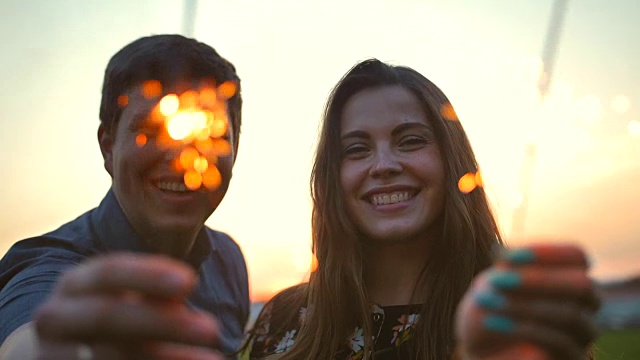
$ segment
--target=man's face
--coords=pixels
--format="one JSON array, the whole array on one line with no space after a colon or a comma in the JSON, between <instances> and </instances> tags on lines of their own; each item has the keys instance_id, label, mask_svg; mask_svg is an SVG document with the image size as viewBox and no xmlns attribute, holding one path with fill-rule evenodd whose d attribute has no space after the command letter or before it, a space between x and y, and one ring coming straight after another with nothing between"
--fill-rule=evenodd
<instances>
[{"instance_id":1,"label":"man's face","mask_svg":"<svg viewBox=\"0 0 640 360\"><path fill-rule=\"evenodd\" d=\"M128 104L124 109L115 129L109 131L101 127L99 134L100 145L105 162L105 167L112 177L112 186L118 201L128 219L134 228L142 237L152 241L156 237L195 235L222 200L227 190L231 178L234 160L233 145L235 139L227 138L232 148L230 155L218 159L216 166L220 172L222 182L214 191L203 189L191 191L184 184L184 172L176 168L175 162L184 146L175 140L169 147L160 145L157 140L159 135L165 130L161 123L150 121L150 114L159 99L150 100L144 97L139 89L135 88L128 93ZM140 145L139 134L146 136L146 142ZM228 128L228 135L233 132Z\"/></svg>"}]
</instances>

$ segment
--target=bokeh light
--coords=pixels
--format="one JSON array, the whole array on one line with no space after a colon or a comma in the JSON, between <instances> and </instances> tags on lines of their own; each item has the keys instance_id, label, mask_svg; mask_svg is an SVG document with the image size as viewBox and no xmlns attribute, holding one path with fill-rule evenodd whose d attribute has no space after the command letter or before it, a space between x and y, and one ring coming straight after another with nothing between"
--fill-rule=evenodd
<instances>
[{"instance_id":1,"label":"bokeh light","mask_svg":"<svg viewBox=\"0 0 640 360\"><path fill-rule=\"evenodd\" d=\"M200 92L200 101L203 107L211 108L215 106L217 101L217 97L215 89L207 87L204 87Z\"/></svg>"},{"instance_id":2,"label":"bokeh light","mask_svg":"<svg viewBox=\"0 0 640 360\"><path fill-rule=\"evenodd\" d=\"M234 82L230 81L226 81L218 87L217 92L217 96L218 96L223 99L226 100L230 98L235 94L237 90L237 86Z\"/></svg>"},{"instance_id":3,"label":"bokeh light","mask_svg":"<svg viewBox=\"0 0 640 360\"><path fill-rule=\"evenodd\" d=\"M621 114L625 113L630 109L631 105L631 103L628 97L624 95L616 95L612 100L610 105L613 110L617 113Z\"/></svg>"},{"instance_id":4,"label":"bokeh light","mask_svg":"<svg viewBox=\"0 0 640 360\"><path fill-rule=\"evenodd\" d=\"M179 112L168 119L166 123L167 130L172 139L179 140L184 139L191 134L194 126L194 120L193 116L189 113L185 112Z\"/></svg>"},{"instance_id":5,"label":"bokeh light","mask_svg":"<svg viewBox=\"0 0 640 360\"><path fill-rule=\"evenodd\" d=\"M187 188L191 190L197 190L201 187L202 183L202 177L200 173L198 171L194 170L187 170L184 175L184 181Z\"/></svg>"},{"instance_id":6,"label":"bokeh light","mask_svg":"<svg viewBox=\"0 0 640 360\"><path fill-rule=\"evenodd\" d=\"M634 137L640 137L640 121L635 120L631 120L627 125L627 129L630 135Z\"/></svg>"},{"instance_id":7,"label":"bokeh light","mask_svg":"<svg viewBox=\"0 0 640 360\"><path fill-rule=\"evenodd\" d=\"M195 91L193 90L189 90L182 93L179 97L180 107L183 109L188 110L192 110L198 107L199 98L199 94Z\"/></svg>"},{"instance_id":8,"label":"bokeh light","mask_svg":"<svg viewBox=\"0 0 640 360\"><path fill-rule=\"evenodd\" d=\"M442 106L440 111L442 116L447 120L453 121L457 121L459 120L457 115L452 105L448 103L443 105Z\"/></svg>"},{"instance_id":9,"label":"bokeh light","mask_svg":"<svg viewBox=\"0 0 640 360\"><path fill-rule=\"evenodd\" d=\"M149 81L145 81L142 85L142 94L145 98L150 99L156 98L160 96L162 94L163 88L161 83L157 80L147 80Z\"/></svg>"},{"instance_id":10,"label":"bokeh light","mask_svg":"<svg viewBox=\"0 0 640 360\"><path fill-rule=\"evenodd\" d=\"M136 145L138 145L140 147L146 145L147 141L147 136L144 134L141 133L136 136Z\"/></svg>"},{"instance_id":11,"label":"bokeh light","mask_svg":"<svg viewBox=\"0 0 640 360\"><path fill-rule=\"evenodd\" d=\"M458 186L459 190L463 193L469 193L474 190L477 186L476 179L476 174L474 173L467 173L461 177L458 182Z\"/></svg>"},{"instance_id":12,"label":"bokeh light","mask_svg":"<svg viewBox=\"0 0 640 360\"><path fill-rule=\"evenodd\" d=\"M170 116L174 114L178 110L180 103L178 96L175 94L169 94L164 96L159 103L159 108L161 113L165 116Z\"/></svg>"},{"instance_id":13,"label":"bokeh light","mask_svg":"<svg viewBox=\"0 0 640 360\"><path fill-rule=\"evenodd\" d=\"M201 175L202 183L207 189L212 190L218 187L221 183L221 175L218 169L214 166L209 166Z\"/></svg>"},{"instance_id":14,"label":"bokeh light","mask_svg":"<svg viewBox=\"0 0 640 360\"><path fill-rule=\"evenodd\" d=\"M120 95L117 100L120 107L126 107L128 104L128 96L126 95Z\"/></svg>"},{"instance_id":15,"label":"bokeh light","mask_svg":"<svg viewBox=\"0 0 640 360\"><path fill-rule=\"evenodd\" d=\"M196 159L200 157L198 150L192 147L185 147L181 152L179 158L180 165L181 165L183 169L188 170L194 169L193 168L193 166Z\"/></svg>"},{"instance_id":16,"label":"bokeh light","mask_svg":"<svg viewBox=\"0 0 640 360\"><path fill-rule=\"evenodd\" d=\"M200 173L204 173L208 168L208 162L206 158L202 157L199 157L194 160L193 165L193 169L199 172Z\"/></svg>"}]
</instances>

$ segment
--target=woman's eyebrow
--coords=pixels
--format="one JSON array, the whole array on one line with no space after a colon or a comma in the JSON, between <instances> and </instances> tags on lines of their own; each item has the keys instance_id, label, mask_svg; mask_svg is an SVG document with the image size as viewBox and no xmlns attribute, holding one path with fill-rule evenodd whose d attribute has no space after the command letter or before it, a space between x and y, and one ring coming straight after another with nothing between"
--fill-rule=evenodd
<instances>
[{"instance_id":1,"label":"woman's eyebrow","mask_svg":"<svg viewBox=\"0 0 640 360\"><path fill-rule=\"evenodd\" d=\"M370 138L370 136L367 132L360 130L354 130L341 135L341 141L343 141L352 138L366 139Z\"/></svg>"},{"instance_id":2,"label":"woman's eyebrow","mask_svg":"<svg viewBox=\"0 0 640 360\"><path fill-rule=\"evenodd\" d=\"M398 125L397 127L392 130L391 135L394 136L406 130L416 128L420 128L425 129L429 131L433 131L432 127L422 122L408 122Z\"/></svg>"}]
</instances>

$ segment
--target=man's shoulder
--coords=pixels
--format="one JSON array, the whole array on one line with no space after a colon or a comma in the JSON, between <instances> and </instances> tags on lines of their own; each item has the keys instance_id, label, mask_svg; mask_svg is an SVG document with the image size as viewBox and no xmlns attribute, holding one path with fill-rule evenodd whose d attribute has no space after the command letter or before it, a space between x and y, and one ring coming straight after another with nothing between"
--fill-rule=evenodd
<instances>
[{"instance_id":1,"label":"man's shoulder","mask_svg":"<svg viewBox=\"0 0 640 360\"><path fill-rule=\"evenodd\" d=\"M211 242L212 247L218 251L227 252L241 252L240 246L238 244L230 235L224 232L217 230L215 230L207 226L205 226L208 236Z\"/></svg>"},{"instance_id":2,"label":"man's shoulder","mask_svg":"<svg viewBox=\"0 0 640 360\"><path fill-rule=\"evenodd\" d=\"M36 262L64 260L74 262L79 261L83 258L91 255L95 252L90 239L89 226L86 222L87 213L75 219L50 232L44 234L23 239L14 243L0 261L0 269L10 268L18 264L25 266Z\"/></svg>"}]
</instances>

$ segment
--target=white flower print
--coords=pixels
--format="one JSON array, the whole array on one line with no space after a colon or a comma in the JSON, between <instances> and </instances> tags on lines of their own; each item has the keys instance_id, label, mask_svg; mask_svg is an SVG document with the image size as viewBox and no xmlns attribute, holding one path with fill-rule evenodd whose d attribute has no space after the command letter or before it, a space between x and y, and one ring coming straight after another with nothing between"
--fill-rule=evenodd
<instances>
[{"instance_id":1,"label":"white flower print","mask_svg":"<svg viewBox=\"0 0 640 360\"><path fill-rule=\"evenodd\" d=\"M394 333L391 343L397 346L406 341L409 337L412 331L419 319L420 315L418 314L412 314L408 315L402 315L398 320L399 325L393 327Z\"/></svg>"},{"instance_id":2,"label":"white flower print","mask_svg":"<svg viewBox=\"0 0 640 360\"><path fill-rule=\"evenodd\" d=\"M290 349L293 345L295 341L294 338L296 332L295 328L294 330L288 331L282 339L278 344L275 350L275 353L281 353Z\"/></svg>"},{"instance_id":3,"label":"white flower print","mask_svg":"<svg viewBox=\"0 0 640 360\"><path fill-rule=\"evenodd\" d=\"M418 320L420 315L418 314L412 314L408 316L407 321L407 322L404 327L406 329L410 327L414 327Z\"/></svg>"},{"instance_id":4,"label":"white flower print","mask_svg":"<svg viewBox=\"0 0 640 360\"><path fill-rule=\"evenodd\" d=\"M363 328L360 328L356 327L353 335L350 339L350 346L354 353L358 353L364 346L364 343Z\"/></svg>"}]
</instances>

